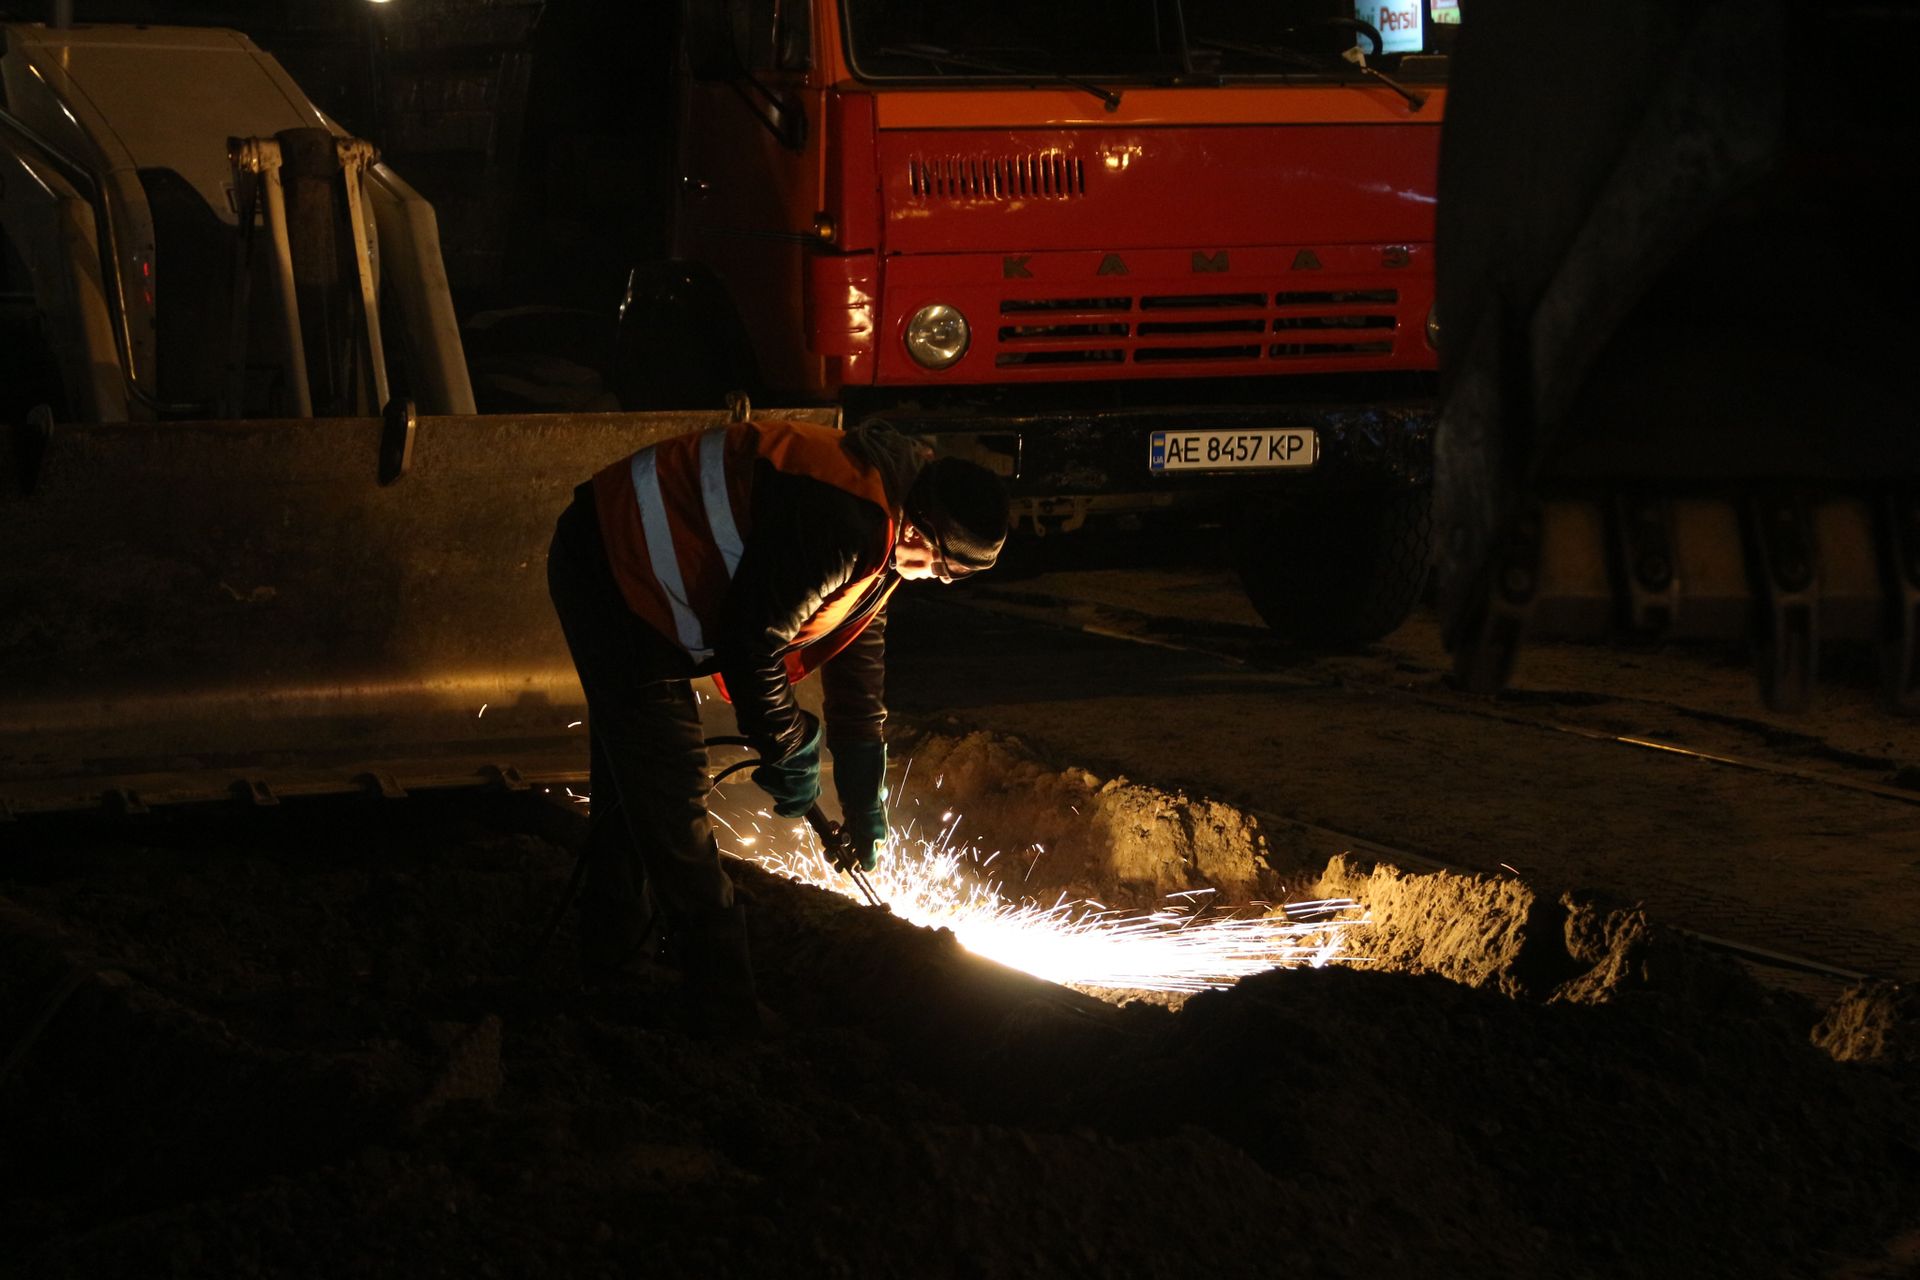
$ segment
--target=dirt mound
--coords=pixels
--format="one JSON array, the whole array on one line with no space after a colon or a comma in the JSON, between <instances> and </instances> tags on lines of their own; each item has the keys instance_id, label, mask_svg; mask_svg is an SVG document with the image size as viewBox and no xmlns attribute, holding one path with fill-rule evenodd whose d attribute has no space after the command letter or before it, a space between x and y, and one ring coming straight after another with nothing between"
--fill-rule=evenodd
<instances>
[{"instance_id":1,"label":"dirt mound","mask_svg":"<svg viewBox=\"0 0 1920 1280\"><path fill-rule=\"evenodd\" d=\"M764 993L791 1029L780 1039L740 1047L705 1043L683 1029L672 972L646 969L615 987L582 987L566 935L530 969L527 955L572 861L521 802L413 799L395 807L285 803L277 815L98 827L29 827L0 866L0 1271L7 1276L835 1275L1507 1275L1727 1277L1822 1274L1838 1256L1874 1255L1920 1199L1914 1104L1885 1070L1835 1062L1808 1042L1808 1016L1665 945L1631 910L1536 904L1512 886L1332 869L1380 912L1379 949L1366 967L1272 972L1170 1010L1104 1004L973 958L946 935L743 869ZM1110 785L1061 774L1044 794L1088 800ZM973 786L992 786L992 750L980 745Z\"/></svg>"},{"instance_id":2,"label":"dirt mound","mask_svg":"<svg viewBox=\"0 0 1920 1280\"><path fill-rule=\"evenodd\" d=\"M1920 1084L1920 993L1905 985L1888 981L1873 981L1852 988L1831 1006L1813 1032L1813 1041L1839 1061L1867 1063L1892 1067L1909 1074Z\"/></svg>"},{"instance_id":3,"label":"dirt mound","mask_svg":"<svg viewBox=\"0 0 1920 1280\"><path fill-rule=\"evenodd\" d=\"M1650 922L1642 909L1570 892L1547 900L1518 878L1438 872L1414 873L1383 865L1366 868L1343 855L1332 859L1315 889L1318 896L1355 900L1368 922L1345 929L1341 945L1347 962L1404 973L1435 973L1467 986L1488 988L1518 999L1594 1004L1610 1002L1629 991L1654 987L1681 989L1700 1004L1756 1006L1768 998L1733 963Z\"/></svg>"},{"instance_id":4,"label":"dirt mound","mask_svg":"<svg viewBox=\"0 0 1920 1280\"><path fill-rule=\"evenodd\" d=\"M901 816L910 816L924 833L940 830L958 818L961 838L979 838L1014 862L1002 877L1013 893L1048 900L1063 892L1070 898L1094 898L1115 906L1151 906L1172 893L1213 888L1224 899L1239 902L1270 897L1278 886L1265 864L1265 841L1255 821L1231 805L1135 783L1124 777L1101 778L1084 769L1049 766L1017 739L975 731L959 737L931 733L917 738L905 752L911 763Z\"/></svg>"}]
</instances>

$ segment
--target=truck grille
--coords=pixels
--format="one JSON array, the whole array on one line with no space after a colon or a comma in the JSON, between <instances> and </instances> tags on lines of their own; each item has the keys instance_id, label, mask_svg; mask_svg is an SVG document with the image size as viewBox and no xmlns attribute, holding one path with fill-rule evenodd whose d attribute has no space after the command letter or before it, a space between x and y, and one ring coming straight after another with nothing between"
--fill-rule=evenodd
<instances>
[{"instance_id":1,"label":"truck grille","mask_svg":"<svg viewBox=\"0 0 1920 1280\"><path fill-rule=\"evenodd\" d=\"M1085 165L1081 159L1056 150L1012 155L917 157L908 161L909 191L919 199L996 200L1075 197L1086 195Z\"/></svg>"},{"instance_id":2,"label":"truck grille","mask_svg":"<svg viewBox=\"0 0 1920 1280\"><path fill-rule=\"evenodd\" d=\"M1260 293L1245 292L1057 299L1003 299L995 362L999 368L1134 363L1289 361L1391 356L1399 328L1397 289Z\"/></svg>"}]
</instances>

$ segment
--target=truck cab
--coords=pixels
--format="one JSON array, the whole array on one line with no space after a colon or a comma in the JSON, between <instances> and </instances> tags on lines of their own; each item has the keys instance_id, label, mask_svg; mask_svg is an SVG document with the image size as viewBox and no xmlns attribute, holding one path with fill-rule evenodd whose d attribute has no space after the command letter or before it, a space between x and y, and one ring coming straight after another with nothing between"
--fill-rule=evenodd
<instances>
[{"instance_id":1,"label":"truck cab","mask_svg":"<svg viewBox=\"0 0 1920 1280\"><path fill-rule=\"evenodd\" d=\"M681 32L677 190L668 263L637 274L627 309L630 407L688 370L649 365L643 332L696 340L719 380L781 403L838 404L850 422L881 418L1006 476L1021 526L1041 534L1115 516L1232 522L1236 558L1253 601L1281 637L1303 643L1360 643L1396 626L1415 600L1425 568L1435 357L1432 242L1450 7L1421 0L1395 5L1156 0L1115 8L1088 0L931 6L886 0L688 0Z\"/></svg>"}]
</instances>

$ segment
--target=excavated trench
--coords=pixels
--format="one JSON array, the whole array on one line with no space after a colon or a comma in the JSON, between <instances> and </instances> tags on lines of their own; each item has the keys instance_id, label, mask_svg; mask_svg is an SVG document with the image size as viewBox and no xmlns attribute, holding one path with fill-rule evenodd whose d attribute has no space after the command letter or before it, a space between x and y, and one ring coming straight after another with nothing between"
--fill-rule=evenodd
<instances>
[{"instance_id":1,"label":"excavated trench","mask_svg":"<svg viewBox=\"0 0 1920 1280\"><path fill-rule=\"evenodd\" d=\"M923 738L895 809L922 832L991 856L1009 895L1145 909L1177 893L1227 904L1351 897L1367 918L1342 930L1346 962L1264 973L1181 1004L1092 998L976 958L947 935L745 867L764 994L786 1029L758 1044L713 1044L686 1034L667 969L598 989L579 984L566 933L530 964L527 952L567 876L575 824L537 802L422 797L396 805L291 805L279 814L181 814L138 825L16 824L0 867L0 1275L28 1276L817 1274L1418 1275L1898 1276L1920 1258L1920 1057L1911 992L1875 986L1826 1011L1768 989L1620 903L1540 899L1517 880L1406 873L1339 860L1314 874L1272 866L1254 821L1227 806L1046 764L1008 740Z\"/></svg>"}]
</instances>

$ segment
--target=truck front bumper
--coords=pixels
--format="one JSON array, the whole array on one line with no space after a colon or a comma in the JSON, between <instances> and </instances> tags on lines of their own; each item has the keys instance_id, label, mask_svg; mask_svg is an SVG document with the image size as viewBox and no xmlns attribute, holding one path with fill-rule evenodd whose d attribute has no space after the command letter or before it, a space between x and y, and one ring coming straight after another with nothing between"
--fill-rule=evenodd
<instances>
[{"instance_id":1,"label":"truck front bumper","mask_svg":"<svg viewBox=\"0 0 1920 1280\"><path fill-rule=\"evenodd\" d=\"M1016 518L1043 527L1071 530L1093 516L1223 504L1246 497L1293 492L1350 492L1427 486L1431 481L1436 408L1430 401L1364 405L1217 405L1023 414L918 414L905 410L874 415L931 444L938 452L979 462L1007 480ZM1170 430L1261 430L1302 427L1316 432L1320 452L1313 466L1280 470L1152 470L1149 463L1152 434Z\"/></svg>"}]
</instances>

